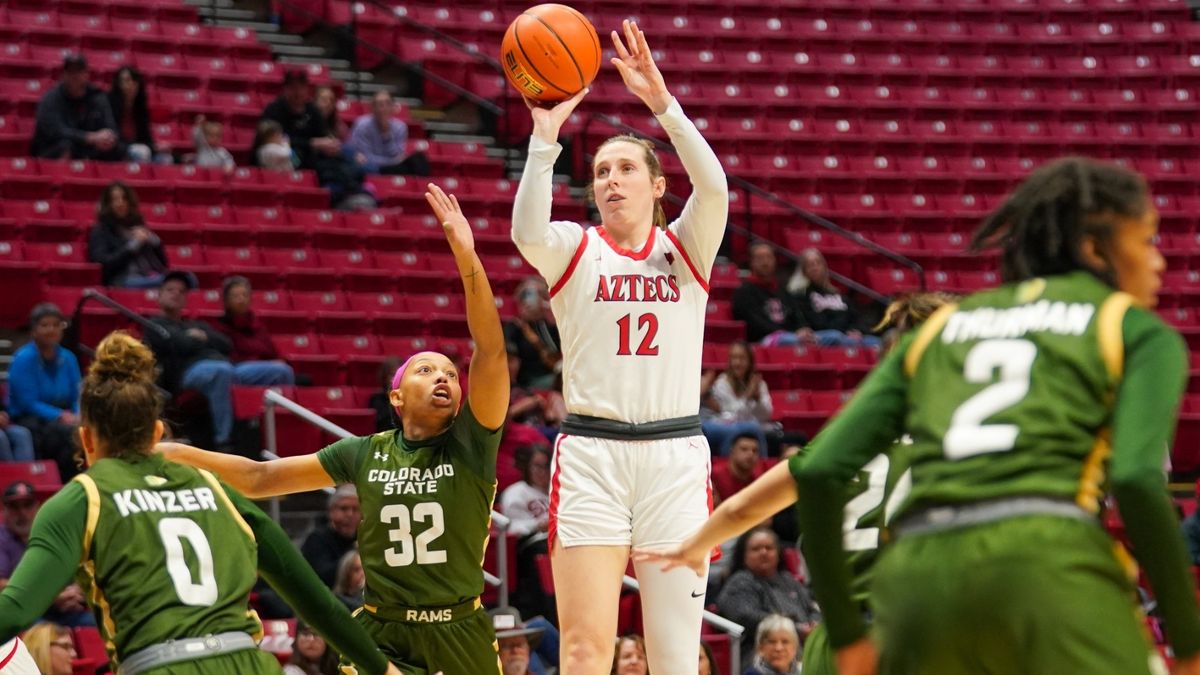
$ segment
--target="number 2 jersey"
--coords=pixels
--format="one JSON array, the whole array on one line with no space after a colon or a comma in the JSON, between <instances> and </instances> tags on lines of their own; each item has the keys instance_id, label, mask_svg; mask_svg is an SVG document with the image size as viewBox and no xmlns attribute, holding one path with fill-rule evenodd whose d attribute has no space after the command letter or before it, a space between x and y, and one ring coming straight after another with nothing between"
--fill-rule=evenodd
<instances>
[{"instance_id":1,"label":"number 2 jersey","mask_svg":"<svg viewBox=\"0 0 1200 675\"><path fill-rule=\"evenodd\" d=\"M355 483L363 516L357 537L366 579L365 604L376 607L441 607L457 604L479 596L483 589L482 563L488 541L492 507L496 490L496 456L502 432L481 427L467 402L446 432L425 441L409 441L397 430L339 440L317 453L320 463L337 483Z\"/></svg>"},{"instance_id":2,"label":"number 2 jersey","mask_svg":"<svg viewBox=\"0 0 1200 675\"><path fill-rule=\"evenodd\" d=\"M512 237L521 253L549 284L553 312L559 328L563 355L563 392L568 412L637 424L698 414L704 326L708 300L708 278L725 230L728 207L727 181L718 159L676 101L657 120L668 133L694 187L679 218L663 229L655 227L637 252L620 247L603 227L584 229L574 222L550 221L552 169L561 147L531 137L528 159L515 202Z\"/></svg>"}]
</instances>

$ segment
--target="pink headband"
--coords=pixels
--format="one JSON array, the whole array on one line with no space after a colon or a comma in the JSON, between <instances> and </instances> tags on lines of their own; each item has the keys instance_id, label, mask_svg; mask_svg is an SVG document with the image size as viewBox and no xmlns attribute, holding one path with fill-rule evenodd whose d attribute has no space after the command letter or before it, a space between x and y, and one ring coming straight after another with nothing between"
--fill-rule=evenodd
<instances>
[{"instance_id":1,"label":"pink headband","mask_svg":"<svg viewBox=\"0 0 1200 675\"><path fill-rule=\"evenodd\" d=\"M418 353L411 355L396 371L392 379L391 386L391 391L399 388L402 378L407 368L416 355L423 352L418 352Z\"/></svg>"}]
</instances>

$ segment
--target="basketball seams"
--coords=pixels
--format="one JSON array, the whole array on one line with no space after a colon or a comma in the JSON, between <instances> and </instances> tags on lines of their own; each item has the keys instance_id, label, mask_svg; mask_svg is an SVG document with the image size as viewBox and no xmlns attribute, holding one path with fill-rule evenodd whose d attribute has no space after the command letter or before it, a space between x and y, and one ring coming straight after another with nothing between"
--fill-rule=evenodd
<instances>
[{"instance_id":1,"label":"basketball seams","mask_svg":"<svg viewBox=\"0 0 1200 675\"><path fill-rule=\"evenodd\" d=\"M565 94L569 97L571 93L550 81L537 67L524 48L520 35L520 20L529 15L547 28L562 45L562 40L549 26L532 15L522 14L517 20L517 24L514 28L513 34L516 47L520 52L528 67L542 79L547 85ZM564 50L567 48L564 43ZM578 71L577 63L576 67Z\"/></svg>"},{"instance_id":2,"label":"basketball seams","mask_svg":"<svg viewBox=\"0 0 1200 675\"><path fill-rule=\"evenodd\" d=\"M571 50L563 39L554 28L540 17L535 14L524 13L522 16L529 16L542 25L554 38L559 43L563 50L570 59L576 70L579 79L580 89L584 86L585 80L582 70ZM519 25L515 35L518 45L521 45ZM550 85L566 94L573 95L563 88L556 85ZM525 54L523 47L521 53ZM530 64L532 68L532 62Z\"/></svg>"},{"instance_id":3,"label":"basketball seams","mask_svg":"<svg viewBox=\"0 0 1200 675\"><path fill-rule=\"evenodd\" d=\"M596 62L598 71L601 65L603 53L597 31L586 18L579 12L573 8L565 6L569 13L577 19L584 27L586 33L593 38L596 49Z\"/></svg>"}]
</instances>

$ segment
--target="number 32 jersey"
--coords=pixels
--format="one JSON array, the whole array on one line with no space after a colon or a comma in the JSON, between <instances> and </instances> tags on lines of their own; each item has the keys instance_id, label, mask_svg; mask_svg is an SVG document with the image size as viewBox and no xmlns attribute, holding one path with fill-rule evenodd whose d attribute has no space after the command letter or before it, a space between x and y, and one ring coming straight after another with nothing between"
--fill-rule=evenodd
<instances>
[{"instance_id":1,"label":"number 32 jersey","mask_svg":"<svg viewBox=\"0 0 1200 675\"><path fill-rule=\"evenodd\" d=\"M446 432L420 442L404 439L400 430L343 439L319 451L318 458L325 470L338 483L355 483L363 516L357 535L366 580L365 603L377 607L436 607L457 604L479 596L483 589L482 563L489 536L492 505L496 490L496 456L502 432L481 427L467 402Z\"/></svg>"},{"instance_id":2,"label":"number 32 jersey","mask_svg":"<svg viewBox=\"0 0 1200 675\"><path fill-rule=\"evenodd\" d=\"M621 421L639 423L694 415L698 412L704 324L708 300L707 274L711 260L702 268L686 252L674 230L678 222L665 229L653 228L645 244L636 252L619 247L602 226L586 229L566 269L551 289L551 305L559 327L564 357L564 397L569 412ZM570 223L552 223L552 227L578 227Z\"/></svg>"}]
</instances>

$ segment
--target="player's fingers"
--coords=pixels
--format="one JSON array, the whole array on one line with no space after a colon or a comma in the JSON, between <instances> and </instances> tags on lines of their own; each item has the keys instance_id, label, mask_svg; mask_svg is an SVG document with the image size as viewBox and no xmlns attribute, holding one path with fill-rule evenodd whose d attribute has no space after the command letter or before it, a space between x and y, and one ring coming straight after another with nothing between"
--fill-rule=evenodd
<instances>
[{"instance_id":1,"label":"player's fingers","mask_svg":"<svg viewBox=\"0 0 1200 675\"><path fill-rule=\"evenodd\" d=\"M429 203L436 211L440 212L444 210L444 204L441 195L439 194L440 190L433 184L429 184L425 194Z\"/></svg>"},{"instance_id":2,"label":"player's fingers","mask_svg":"<svg viewBox=\"0 0 1200 675\"><path fill-rule=\"evenodd\" d=\"M630 71L628 66L621 60L617 58L612 58L610 61L617 69L623 80L627 83L629 82Z\"/></svg>"},{"instance_id":3,"label":"player's fingers","mask_svg":"<svg viewBox=\"0 0 1200 675\"><path fill-rule=\"evenodd\" d=\"M638 47L639 51L647 55L650 55L650 50L646 40L644 31L637 27L636 23L635 21L634 26L636 30Z\"/></svg>"},{"instance_id":4,"label":"player's fingers","mask_svg":"<svg viewBox=\"0 0 1200 675\"><path fill-rule=\"evenodd\" d=\"M639 48L636 33L636 24L625 19L623 25L625 36L630 54L636 57L639 55Z\"/></svg>"},{"instance_id":5,"label":"player's fingers","mask_svg":"<svg viewBox=\"0 0 1200 675\"><path fill-rule=\"evenodd\" d=\"M623 43L617 31L613 30L611 33L611 37L617 54L620 59L628 58L630 54Z\"/></svg>"},{"instance_id":6,"label":"player's fingers","mask_svg":"<svg viewBox=\"0 0 1200 675\"><path fill-rule=\"evenodd\" d=\"M460 206L455 195L451 194L449 197L452 204L453 211L457 213L461 213L462 211Z\"/></svg>"}]
</instances>

